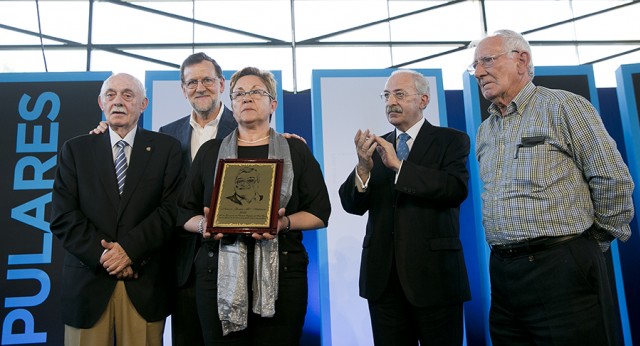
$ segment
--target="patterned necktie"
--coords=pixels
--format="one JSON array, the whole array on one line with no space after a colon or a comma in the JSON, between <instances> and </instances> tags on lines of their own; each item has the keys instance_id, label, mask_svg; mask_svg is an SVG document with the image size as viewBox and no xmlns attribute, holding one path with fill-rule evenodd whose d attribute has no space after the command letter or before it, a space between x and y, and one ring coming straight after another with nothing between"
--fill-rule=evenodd
<instances>
[{"instance_id":1,"label":"patterned necktie","mask_svg":"<svg viewBox=\"0 0 640 346\"><path fill-rule=\"evenodd\" d=\"M398 159L402 160L406 160L409 154L409 148L407 144L407 142L410 138L410 137L407 133L403 133L398 136L397 149L396 147L397 155Z\"/></svg>"},{"instance_id":2,"label":"patterned necktie","mask_svg":"<svg viewBox=\"0 0 640 346\"><path fill-rule=\"evenodd\" d=\"M125 141L121 140L116 144L118 148L115 161L115 166L116 174L118 185L119 193L122 194L125 181L127 168L128 168L127 161L124 149L129 144Z\"/></svg>"}]
</instances>

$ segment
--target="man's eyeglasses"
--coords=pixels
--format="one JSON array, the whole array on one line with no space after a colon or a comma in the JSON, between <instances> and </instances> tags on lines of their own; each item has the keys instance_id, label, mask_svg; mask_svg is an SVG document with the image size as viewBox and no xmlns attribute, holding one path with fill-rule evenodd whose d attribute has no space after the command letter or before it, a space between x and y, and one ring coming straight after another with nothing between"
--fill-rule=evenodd
<instances>
[{"instance_id":1,"label":"man's eyeglasses","mask_svg":"<svg viewBox=\"0 0 640 346\"><path fill-rule=\"evenodd\" d=\"M268 92L264 90L260 89L253 89L255 90L243 91L237 91L230 93L230 96L231 100L235 100L239 98L243 99L245 95L249 95L253 100L258 99L263 96L267 96L272 99L274 99L274 97Z\"/></svg>"},{"instance_id":2,"label":"man's eyeglasses","mask_svg":"<svg viewBox=\"0 0 640 346\"><path fill-rule=\"evenodd\" d=\"M422 95L420 94L410 94L404 91L397 91L391 92L385 91L380 94L380 98L384 101L388 101L389 99L392 95L394 96L396 100L402 100L406 97L409 96L418 95Z\"/></svg>"},{"instance_id":3,"label":"man's eyeglasses","mask_svg":"<svg viewBox=\"0 0 640 346\"><path fill-rule=\"evenodd\" d=\"M203 83L202 84L204 87L209 88L213 86L214 84L218 79L219 78L202 78L204 79L196 80L189 80L184 83L185 87L188 89L197 89L199 83Z\"/></svg>"},{"instance_id":4,"label":"man's eyeglasses","mask_svg":"<svg viewBox=\"0 0 640 346\"><path fill-rule=\"evenodd\" d=\"M519 51L517 50L510 50L512 51L507 51L499 54L488 56L481 57L477 60L476 60L467 67L467 71L471 74L475 74L476 69L478 65L480 65L484 68L491 68L495 62L499 57L509 53L513 53L514 52L519 53Z\"/></svg>"}]
</instances>

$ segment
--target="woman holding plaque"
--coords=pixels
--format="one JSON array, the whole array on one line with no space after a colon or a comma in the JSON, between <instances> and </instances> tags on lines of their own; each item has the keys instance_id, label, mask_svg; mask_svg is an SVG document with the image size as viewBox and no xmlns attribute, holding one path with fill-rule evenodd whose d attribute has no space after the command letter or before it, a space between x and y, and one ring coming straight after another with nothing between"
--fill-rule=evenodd
<instances>
[{"instance_id":1,"label":"woman holding plaque","mask_svg":"<svg viewBox=\"0 0 640 346\"><path fill-rule=\"evenodd\" d=\"M211 140L200 148L192 164L179 205L181 210L178 221L186 231L203 233L202 245L195 259L197 304L205 341L209 345L299 345L307 307L307 274L308 256L302 241L303 236L301 231L327 227L330 211L330 201L320 167L305 143L297 138L285 138L270 127L270 119L277 106L275 79L270 72L251 67L235 72L230 81L232 106L238 129L222 140ZM227 205L235 205L222 195L214 210L209 210L213 195L220 194L221 186L214 186L216 181L227 180L216 176L220 159L283 159L280 188L275 193L280 193L277 217L277 234L259 232L243 234L222 232L214 234L207 230L211 217ZM235 222L243 223L245 218L238 216ZM236 185L235 174L228 185ZM260 185L265 184L265 178L261 174Z\"/></svg>"}]
</instances>

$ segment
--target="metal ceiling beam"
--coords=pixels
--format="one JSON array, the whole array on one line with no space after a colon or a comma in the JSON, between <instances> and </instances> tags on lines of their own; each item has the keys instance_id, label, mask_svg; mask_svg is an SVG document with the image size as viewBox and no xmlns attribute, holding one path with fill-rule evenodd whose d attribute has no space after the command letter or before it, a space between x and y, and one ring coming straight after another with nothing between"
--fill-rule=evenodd
<instances>
[{"instance_id":1,"label":"metal ceiling beam","mask_svg":"<svg viewBox=\"0 0 640 346\"><path fill-rule=\"evenodd\" d=\"M372 22L349 28L334 32L297 42L297 44L303 44L310 43L315 44L320 43L321 40L332 37L362 29L374 26L379 24L386 23L399 19L426 12L438 9L459 3L468 1L470 0L456 0L454 1L450 1L447 3L425 8L418 10L390 17Z\"/></svg>"},{"instance_id":2,"label":"metal ceiling beam","mask_svg":"<svg viewBox=\"0 0 640 346\"><path fill-rule=\"evenodd\" d=\"M176 15L171 13L142 6L119 0L98 0L102 2L109 3L142 11L190 23L192 23L220 30L245 36L274 43L286 43L290 44L292 43L284 41L275 38L257 34L216 24L187 17Z\"/></svg>"},{"instance_id":3,"label":"metal ceiling beam","mask_svg":"<svg viewBox=\"0 0 640 346\"><path fill-rule=\"evenodd\" d=\"M592 17L601 14L616 10L632 5L636 5L639 3L638 0L633 0L635 1L613 7L598 11L597 11L573 18L568 19L554 23L544 26L522 32L521 34L525 35L536 32L541 31L558 26L569 23Z\"/></svg>"}]
</instances>

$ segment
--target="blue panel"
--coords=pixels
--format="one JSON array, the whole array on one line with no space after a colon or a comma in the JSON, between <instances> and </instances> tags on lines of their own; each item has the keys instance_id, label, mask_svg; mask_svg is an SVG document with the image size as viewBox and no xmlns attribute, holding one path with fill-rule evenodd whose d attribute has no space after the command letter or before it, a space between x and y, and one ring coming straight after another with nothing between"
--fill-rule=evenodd
<instances>
[{"instance_id":1,"label":"blue panel","mask_svg":"<svg viewBox=\"0 0 640 346\"><path fill-rule=\"evenodd\" d=\"M70 81L68 82L77 81L103 81L113 74L112 72L102 71L97 72L54 72L32 73L0 73L0 82L63 82ZM96 95L96 103L99 95ZM104 114L101 119L105 119Z\"/></svg>"},{"instance_id":2,"label":"blue panel","mask_svg":"<svg viewBox=\"0 0 640 346\"><path fill-rule=\"evenodd\" d=\"M640 90L634 86L634 79L640 79L640 64L635 64L631 65L622 65L616 72L616 76L618 87L618 96L620 109L620 113L627 156L629 163L629 167L635 182L640 184L640 137L639 110L640 105L637 100ZM640 200L640 190L637 186L634 192L634 196L636 203Z\"/></svg>"},{"instance_id":3,"label":"blue panel","mask_svg":"<svg viewBox=\"0 0 640 346\"><path fill-rule=\"evenodd\" d=\"M319 346L321 342L321 318L320 295L318 251L318 231L305 231L303 241L309 255L308 276L308 284L309 286L307 311L300 344L307 346ZM296 134L304 138L309 146L312 146L313 140L311 130L311 117L310 92L294 94L286 93L283 100L287 111L284 114L284 125L285 132Z\"/></svg>"},{"instance_id":4,"label":"blue panel","mask_svg":"<svg viewBox=\"0 0 640 346\"><path fill-rule=\"evenodd\" d=\"M473 210L473 221L475 225L475 250L474 255L471 259L476 261L479 270L470 282L473 296L473 307L480 310L472 310L472 315L474 327L473 332L478 328L482 328L484 333L473 334L474 344L483 345L490 345L489 325L490 291L490 285L488 269L489 250L485 240L484 231L482 224L481 193L483 186L480 176L478 163L475 158L477 130L482 121L482 115L486 108L481 109L481 100L484 100L479 93L475 78L465 71L463 75L463 97L464 101L467 133L471 141L471 148L469 164L470 176L470 187L468 200L472 200Z\"/></svg>"},{"instance_id":5,"label":"blue panel","mask_svg":"<svg viewBox=\"0 0 640 346\"><path fill-rule=\"evenodd\" d=\"M489 303L484 299L486 292L487 266L476 259L483 257L486 247L482 231L474 220L475 210L480 205L474 205L473 192L475 187L470 184L467 198L460 207L460 236L464 251L471 292L472 300L464 304L465 327L466 341L468 345L486 345L487 341L486 319L485 312ZM454 91L445 91L447 108L449 116L449 127L466 132L464 101L463 91L456 90ZM467 167L471 171L470 165L475 163L475 152L471 149Z\"/></svg>"},{"instance_id":6,"label":"blue panel","mask_svg":"<svg viewBox=\"0 0 640 346\"><path fill-rule=\"evenodd\" d=\"M617 93L626 157L630 172L636 185L633 196L636 213L631 225L633 235L627 243L619 244L622 261L622 272L624 276L624 287L626 294L629 317L628 325L634 340L640 340L640 294L640 266L640 241L638 237L640 226L640 219L638 215L640 200L640 126L639 121L640 105L639 101L640 95L640 64L621 65L616 71Z\"/></svg>"},{"instance_id":7,"label":"blue panel","mask_svg":"<svg viewBox=\"0 0 640 346\"><path fill-rule=\"evenodd\" d=\"M102 83L112 72L47 72L43 73L0 73L0 142L2 146L0 153L0 195L1 225L0 296L4 302L4 307L0 313L3 328L0 340L2 344L35 344L62 345L64 338L64 326L61 320L61 295L64 250L49 229L52 192L59 150L66 141L79 135L86 135L104 117L97 103Z\"/></svg>"},{"instance_id":8,"label":"blue panel","mask_svg":"<svg viewBox=\"0 0 640 346\"><path fill-rule=\"evenodd\" d=\"M281 71L277 70L270 71L273 73L276 81L276 99L279 100L279 105L276 110L275 119L275 127L276 131L280 132L284 132L284 113L285 105L283 97L282 80L282 75ZM227 78L226 71L225 73L225 78ZM230 79L230 75L228 78Z\"/></svg>"},{"instance_id":9,"label":"blue panel","mask_svg":"<svg viewBox=\"0 0 640 346\"><path fill-rule=\"evenodd\" d=\"M105 81L112 73L110 72L45 72L41 73L0 73L0 82L50 82L79 81ZM97 95L96 96L96 103L97 101Z\"/></svg>"},{"instance_id":10,"label":"blue panel","mask_svg":"<svg viewBox=\"0 0 640 346\"><path fill-rule=\"evenodd\" d=\"M104 71L98 71L96 72L53 72L31 73L0 73L0 82L44 82L89 81L103 81L113 74L112 72ZM96 102L99 95L96 95ZM104 114L101 118L105 119Z\"/></svg>"},{"instance_id":11,"label":"blue panel","mask_svg":"<svg viewBox=\"0 0 640 346\"><path fill-rule=\"evenodd\" d=\"M153 101L153 82L157 80L180 80L180 70L175 70L171 71L145 71L145 87L147 96L149 100L148 106L145 112L148 116L143 115L142 124L143 128L151 130L152 128Z\"/></svg>"}]
</instances>

